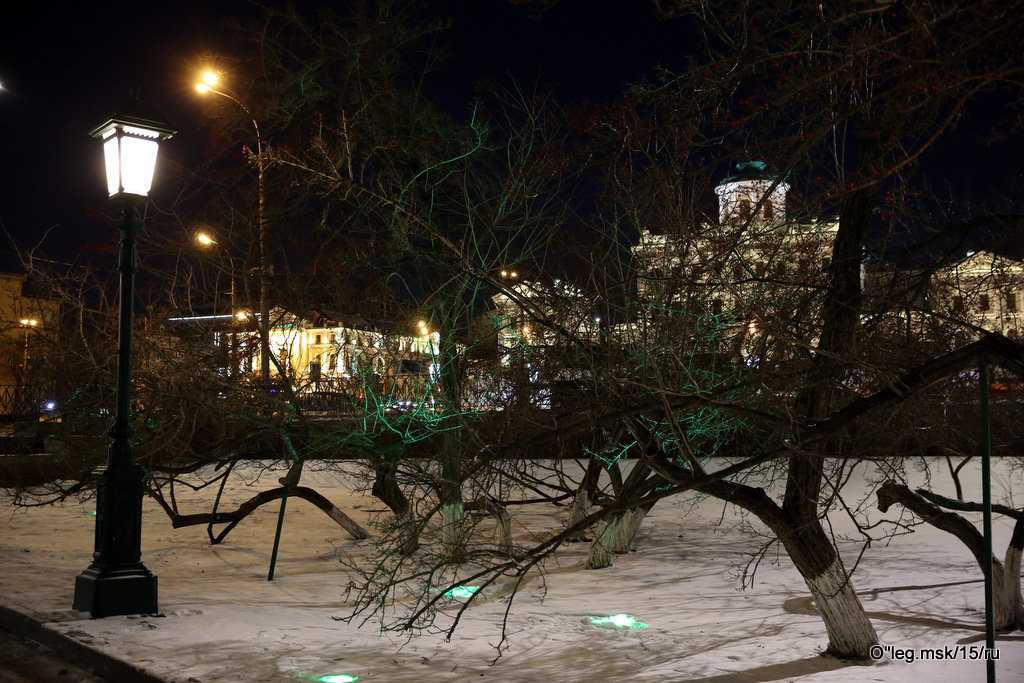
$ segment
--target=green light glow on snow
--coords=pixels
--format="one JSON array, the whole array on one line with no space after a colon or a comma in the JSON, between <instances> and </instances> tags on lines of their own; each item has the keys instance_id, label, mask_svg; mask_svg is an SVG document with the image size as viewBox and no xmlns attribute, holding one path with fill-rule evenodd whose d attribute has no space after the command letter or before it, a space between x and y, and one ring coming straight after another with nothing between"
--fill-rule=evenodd
<instances>
[{"instance_id":1,"label":"green light glow on snow","mask_svg":"<svg viewBox=\"0 0 1024 683\"><path fill-rule=\"evenodd\" d=\"M337 674L333 675L328 675L315 679L317 681L323 683L352 683L358 680L359 676L353 676L345 674Z\"/></svg>"},{"instance_id":2,"label":"green light glow on snow","mask_svg":"<svg viewBox=\"0 0 1024 683\"><path fill-rule=\"evenodd\" d=\"M452 599L464 599L472 597L476 592L480 590L480 586L456 586L444 592L443 596Z\"/></svg>"},{"instance_id":3,"label":"green light glow on snow","mask_svg":"<svg viewBox=\"0 0 1024 683\"><path fill-rule=\"evenodd\" d=\"M590 621L594 626L621 628L640 629L647 628L647 624L638 621L635 617L625 614L616 614L605 617L589 617Z\"/></svg>"}]
</instances>

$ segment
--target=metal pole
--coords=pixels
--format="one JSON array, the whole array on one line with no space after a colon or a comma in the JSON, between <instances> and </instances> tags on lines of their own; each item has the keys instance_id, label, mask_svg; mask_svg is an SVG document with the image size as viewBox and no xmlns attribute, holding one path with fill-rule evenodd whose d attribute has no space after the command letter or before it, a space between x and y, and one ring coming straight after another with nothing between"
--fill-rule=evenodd
<instances>
[{"instance_id":1,"label":"metal pole","mask_svg":"<svg viewBox=\"0 0 1024 683\"><path fill-rule=\"evenodd\" d=\"M264 183L265 157L262 139L257 120L252 119L257 141L258 202L258 229L260 268L259 288L260 308L259 330L261 345L260 353L261 359L261 376L264 394L270 394L270 376L269 337L270 321L268 291L269 287L269 261L267 247L267 228L265 212L265 196Z\"/></svg>"},{"instance_id":2,"label":"metal pole","mask_svg":"<svg viewBox=\"0 0 1024 683\"><path fill-rule=\"evenodd\" d=\"M92 565L76 578L73 609L89 612L94 618L125 614L147 614L157 612L157 578L141 562L141 533L142 499L147 472L134 459L130 413L134 276L136 268L135 240L136 226L135 200L126 196L121 232L119 264L120 278L115 421L111 430L107 464L94 472L97 483L95 546Z\"/></svg>"},{"instance_id":3,"label":"metal pole","mask_svg":"<svg viewBox=\"0 0 1024 683\"><path fill-rule=\"evenodd\" d=\"M991 480L990 463L991 450L989 408L989 370L987 358L983 357L980 366L980 400L983 514L985 592L987 667L987 681L991 683L995 682L995 663L993 656L995 646L994 637L993 567L992 538Z\"/></svg>"}]
</instances>

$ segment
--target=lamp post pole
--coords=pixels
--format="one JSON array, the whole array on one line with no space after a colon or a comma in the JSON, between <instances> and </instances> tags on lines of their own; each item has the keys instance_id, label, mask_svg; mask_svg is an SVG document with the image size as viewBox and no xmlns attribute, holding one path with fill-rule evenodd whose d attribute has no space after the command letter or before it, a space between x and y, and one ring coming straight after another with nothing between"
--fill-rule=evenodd
<instances>
[{"instance_id":1,"label":"lamp post pole","mask_svg":"<svg viewBox=\"0 0 1024 683\"><path fill-rule=\"evenodd\" d=\"M110 195L123 203L118 269L120 273L115 420L110 432L107 464L93 472L97 483L97 508L93 562L76 579L73 608L100 617L127 614L144 614L157 612L157 578L141 562L141 533L142 501L147 473L135 460L130 421L133 303L136 258L137 206L144 201L151 184L158 141L171 137L175 132L163 117L138 103L137 98L127 104L109 121L95 130L92 135L103 138Z\"/></svg>"}]
</instances>

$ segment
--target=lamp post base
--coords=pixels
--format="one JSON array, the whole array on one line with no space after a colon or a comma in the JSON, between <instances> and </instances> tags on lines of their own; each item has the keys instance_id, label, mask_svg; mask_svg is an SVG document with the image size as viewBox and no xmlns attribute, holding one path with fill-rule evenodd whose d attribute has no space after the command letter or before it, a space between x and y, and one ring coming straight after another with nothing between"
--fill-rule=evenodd
<instances>
[{"instance_id":1,"label":"lamp post base","mask_svg":"<svg viewBox=\"0 0 1024 683\"><path fill-rule=\"evenodd\" d=\"M141 564L135 566L111 568L90 567L76 577L73 609L88 613L95 618L133 614L152 614L158 611L157 577Z\"/></svg>"}]
</instances>

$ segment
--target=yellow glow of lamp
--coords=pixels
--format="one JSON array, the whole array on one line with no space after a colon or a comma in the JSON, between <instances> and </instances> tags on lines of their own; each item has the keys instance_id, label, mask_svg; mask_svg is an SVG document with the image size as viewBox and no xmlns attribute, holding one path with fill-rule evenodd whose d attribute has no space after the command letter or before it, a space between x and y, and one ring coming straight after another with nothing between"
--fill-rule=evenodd
<instances>
[{"instance_id":1,"label":"yellow glow of lamp","mask_svg":"<svg viewBox=\"0 0 1024 683\"><path fill-rule=\"evenodd\" d=\"M152 109L140 103L136 96L117 110L112 118L92 131L91 135L103 141L108 191L111 198L128 195L146 197L151 189L159 143L172 137L177 131L159 114Z\"/></svg>"},{"instance_id":2,"label":"yellow glow of lamp","mask_svg":"<svg viewBox=\"0 0 1024 683\"><path fill-rule=\"evenodd\" d=\"M196 88L200 93L204 93L210 91L214 85L218 83L218 78L217 74L211 71L208 71L202 74L202 82L196 83Z\"/></svg>"}]
</instances>

